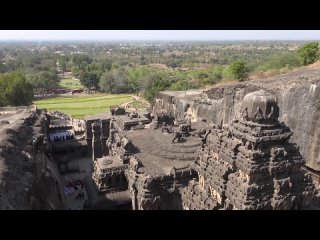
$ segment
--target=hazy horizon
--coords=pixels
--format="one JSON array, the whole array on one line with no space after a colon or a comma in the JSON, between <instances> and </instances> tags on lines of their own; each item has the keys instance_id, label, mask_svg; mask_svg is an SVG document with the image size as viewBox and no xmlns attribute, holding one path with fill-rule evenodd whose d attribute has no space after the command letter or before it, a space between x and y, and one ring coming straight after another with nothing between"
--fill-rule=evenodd
<instances>
[{"instance_id":1,"label":"hazy horizon","mask_svg":"<svg viewBox=\"0 0 320 240\"><path fill-rule=\"evenodd\" d=\"M305 41L320 40L320 30L0 30L0 41Z\"/></svg>"}]
</instances>

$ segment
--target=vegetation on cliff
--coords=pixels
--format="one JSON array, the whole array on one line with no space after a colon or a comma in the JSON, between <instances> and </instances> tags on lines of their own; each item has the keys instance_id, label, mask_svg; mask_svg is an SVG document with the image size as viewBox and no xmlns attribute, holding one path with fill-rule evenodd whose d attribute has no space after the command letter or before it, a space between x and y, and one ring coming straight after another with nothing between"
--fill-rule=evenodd
<instances>
[{"instance_id":1,"label":"vegetation on cliff","mask_svg":"<svg viewBox=\"0 0 320 240\"><path fill-rule=\"evenodd\" d=\"M300 48L299 48L298 52L300 56L301 62L304 65L306 65L314 63L319 57L318 53L319 51L319 46L318 42L312 42L304 45Z\"/></svg>"}]
</instances>

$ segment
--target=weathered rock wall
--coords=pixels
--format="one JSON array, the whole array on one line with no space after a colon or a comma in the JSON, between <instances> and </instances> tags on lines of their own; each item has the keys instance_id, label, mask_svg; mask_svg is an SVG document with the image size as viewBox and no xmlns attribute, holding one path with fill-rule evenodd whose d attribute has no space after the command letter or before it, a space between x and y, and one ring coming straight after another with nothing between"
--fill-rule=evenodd
<instances>
[{"instance_id":1,"label":"weathered rock wall","mask_svg":"<svg viewBox=\"0 0 320 240\"><path fill-rule=\"evenodd\" d=\"M63 209L62 195L58 170L51 156L51 147L47 139L47 129L49 120L44 112L31 108L21 108L12 115L2 115L0 120L4 121L0 126L0 209Z\"/></svg>"},{"instance_id":2,"label":"weathered rock wall","mask_svg":"<svg viewBox=\"0 0 320 240\"><path fill-rule=\"evenodd\" d=\"M278 103L280 110L280 121L284 121L286 125L290 127L293 133L292 141L299 145L301 154L305 158L307 166L317 171L320 171L320 75L320 69L306 68L301 68L299 70L267 79L244 82L218 86L202 93L196 92L170 92L168 91L159 93L156 100L153 111L155 112L164 109L172 113L178 118L183 118L185 114L191 114L193 122L203 119L218 125L226 123L234 118L239 112L242 100L247 93L262 89L277 95Z\"/></svg>"}]
</instances>

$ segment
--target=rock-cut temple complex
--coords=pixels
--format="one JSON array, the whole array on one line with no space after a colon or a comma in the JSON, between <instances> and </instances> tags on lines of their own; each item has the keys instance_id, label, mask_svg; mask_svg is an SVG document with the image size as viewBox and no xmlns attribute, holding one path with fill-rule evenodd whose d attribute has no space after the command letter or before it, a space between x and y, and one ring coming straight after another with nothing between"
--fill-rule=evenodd
<instances>
[{"instance_id":1,"label":"rock-cut temple complex","mask_svg":"<svg viewBox=\"0 0 320 240\"><path fill-rule=\"evenodd\" d=\"M216 210L220 209L237 210L272 209L276 210L285 209L302 209L307 208L312 199L315 189L310 176L301 167L305 162L300 153L297 145L289 141L292 133L284 123L278 121L279 115L279 109L276 97L269 93L261 90L245 95L238 115L230 122L218 125L210 124L204 120L192 121L188 113L182 118L178 118L165 111L158 111L151 113L140 111L128 112L121 108L113 108L112 112L88 117L85 122L86 126L85 132L86 140L92 154L93 167L92 177L86 182L89 200L88 207L95 209L108 209L118 204L128 204L135 210L185 209L186 210Z\"/></svg>"},{"instance_id":2,"label":"rock-cut temple complex","mask_svg":"<svg viewBox=\"0 0 320 240\"><path fill-rule=\"evenodd\" d=\"M287 142L292 134L289 128L278 121L279 111L276 98L264 91L258 91L246 95L242 104L240 117L225 125L220 129L215 128L208 134L195 162L194 167L198 174L198 179L190 181L188 187L182 189L183 209L239 209L243 210L254 209L275 209L280 210L304 208L310 204L314 188L310 177L300 170L304 161L299 152L297 145Z\"/></svg>"},{"instance_id":3,"label":"rock-cut temple complex","mask_svg":"<svg viewBox=\"0 0 320 240\"><path fill-rule=\"evenodd\" d=\"M102 113L78 119L58 111L49 111L32 106L20 107L0 107L0 209L69 209L73 210L90 209L161 210L273 210L320 209L320 70L316 67L309 67L277 76L254 81L248 81L214 85L209 89L191 89L184 91L163 91L158 93L152 103L140 104L148 107L137 110L133 101L118 106L114 106Z\"/></svg>"}]
</instances>

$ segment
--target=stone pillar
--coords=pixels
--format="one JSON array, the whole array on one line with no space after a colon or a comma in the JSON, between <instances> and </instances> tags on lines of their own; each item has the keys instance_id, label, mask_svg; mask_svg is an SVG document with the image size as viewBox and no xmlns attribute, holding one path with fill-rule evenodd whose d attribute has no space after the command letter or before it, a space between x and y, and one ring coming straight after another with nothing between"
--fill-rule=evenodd
<instances>
[{"instance_id":1,"label":"stone pillar","mask_svg":"<svg viewBox=\"0 0 320 240\"><path fill-rule=\"evenodd\" d=\"M94 162L97 158L101 158L102 156L102 152L101 135L101 125L96 123L95 123L93 124L92 125L92 133L93 137L92 142L92 158Z\"/></svg>"},{"instance_id":2,"label":"stone pillar","mask_svg":"<svg viewBox=\"0 0 320 240\"><path fill-rule=\"evenodd\" d=\"M107 138L109 137L110 123L110 119L103 119L105 120L101 120L101 124L102 134L103 137Z\"/></svg>"},{"instance_id":3,"label":"stone pillar","mask_svg":"<svg viewBox=\"0 0 320 240\"><path fill-rule=\"evenodd\" d=\"M102 152L103 156L105 156L109 155L109 150L107 146L106 142L109 137L110 124L110 120L108 119L104 120L101 120L101 128L102 132L101 137L102 148Z\"/></svg>"},{"instance_id":4,"label":"stone pillar","mask_svg":"<svg viewBox=\"0 0 320 240\"><path fill-rule=\"evenodd\" d=\"M93 154L92 153L92 128L91 124L92 126L92 121L90 120L85 120L85 136L87 143L87 150L89 155Z\"/></svg>"},{"instance_id":5,"label":"stone pillar","mask_svg":"<svg viewBox=\"0 0 320 240\"><path fill-rule=\"evenodd\" d=\"M88 138L91 139L92 137L92 130L91 132L92 128L92 121L90 120L86 120L85 123L85 136L87 140Z\"/></svg>"}]
</instances>

